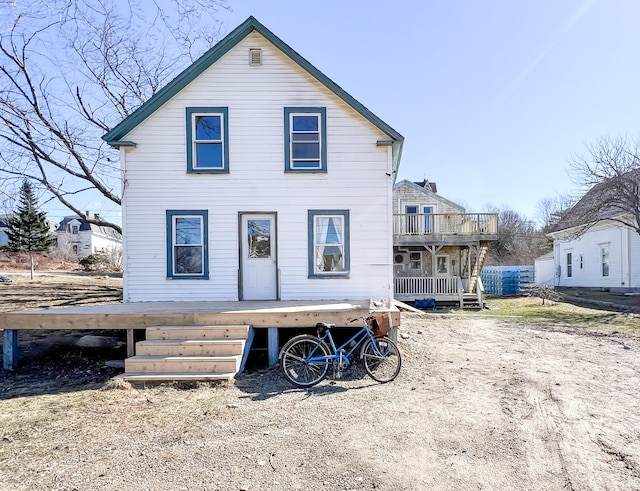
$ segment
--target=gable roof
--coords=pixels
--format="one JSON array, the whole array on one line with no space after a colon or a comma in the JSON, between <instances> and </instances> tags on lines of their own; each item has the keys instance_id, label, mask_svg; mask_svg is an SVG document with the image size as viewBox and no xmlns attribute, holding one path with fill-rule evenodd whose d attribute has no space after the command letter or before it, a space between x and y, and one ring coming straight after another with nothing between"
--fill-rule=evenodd
<instances>
[{"instance_id":1,"label":"gable roof","mask_svg":"<svg viewBox=\"0 0 640 491\"><path fill-rule=\"evenodd\" d=\"M423 179L425 180L419 182L413 181L414 183L415 184L421 187L429 190L433 192L433 193L437 193L437 185L435 182L431 182L426 179Z\"/></svg>"},{"instance_id":2,"label":"gable roof","mask_svg":"<svg viewBox=\"0 0 640 491\"><path fill-rule=\"evenodd\" d=\"M394 185L393 190L394 192L401 187L406 185L415 190L427 196L439 201L446 203L451 206L459 209L461 213L464 213L465 211L464 207L452 201L447 199L436 193L424 187L419 185L421 183L417 183L407 180L402 180Z\"/></svg>"},{"instance_id":3,"label":"gable roof","mask_svg":"<svg viewBox=\"0 0 640 491\"><path fill-rule=\"evenodd\" d=\"M77 215L64 217L55 231L62 232L67 230L70 223L75 221L79 222L79 232L89 231L103 234L117 240L122 240L122 235L111 227L88 223L84 218Z\"/></svg>"},{"instance_id":4,"label":"gable roof","mask_svg":"<svg viewBox=\"0 0 640 491\"><path fill-rule=\"evenodd\" d=\"M625 203L631 203L637 194L637 190L640 186L640 168L609 179L594 186L571 208L562 214L560 220L551 228L551 233L578 227L588 227L598 222L610 219L615 219L630 214L630 209Z\"/></svg>"},{"instance_id":5,"label":"gable roof","mask_svg":"<svg viewBox=\"0 0 640 491\"><path fill-rule=\"evenodd\" d=\"M111 146L130 146L134 143L122 141L123 137L136 127L234 47L242 40L254 31L258 32L298 65L326 87L390 138L393 149L393 161L394 170L398 169L404 137L354 98L310 63L254 18L251 16L206 52L191 65L155 94L121 122L101 138Z\"/></svg>"}]
</instances>

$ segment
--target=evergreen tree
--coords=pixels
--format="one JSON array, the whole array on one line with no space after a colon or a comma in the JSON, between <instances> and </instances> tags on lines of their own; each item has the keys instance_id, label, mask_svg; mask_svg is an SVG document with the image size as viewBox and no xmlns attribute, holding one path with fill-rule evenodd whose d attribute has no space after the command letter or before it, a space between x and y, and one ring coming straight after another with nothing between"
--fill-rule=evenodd
<instances>
[{"instance_id":1,"label":"evergreen tree","mask_svg":"<svg viewBox=\"0 0 640 491\"><path fill-rule=\"evenodd\" d=\"M4 247L11 252L48 253L53 243L53 239L51 235L49 227L46 222L46 213L37 210L37 201L35 197L31 183L25 179L20 190L20 200L16 214L8 220L8 227L7 234L9 242Z\"/></svg>"}]
</instances>

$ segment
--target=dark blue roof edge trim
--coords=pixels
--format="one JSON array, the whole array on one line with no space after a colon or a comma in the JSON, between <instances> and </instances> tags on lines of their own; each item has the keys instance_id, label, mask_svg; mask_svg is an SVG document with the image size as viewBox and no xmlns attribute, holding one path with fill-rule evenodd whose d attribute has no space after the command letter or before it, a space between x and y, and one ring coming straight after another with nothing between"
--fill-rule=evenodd
<instances>
[{"instance_id":1,"label":"dark blue roof edge trim","mask_svg":"<svg viewBox=\"0 0 640 491\"><path fill-rule=\"evenodd\" d=\"M229 51L254 30L262 35L285 54L378 128L397 142L400 147L394 159L399 161L400 152L404 137L374 114L285 43L252 16L237 27L229 34L206 52L189 67L182 72L130 115L101 138L109 144L120 140L192 81Z\"/></svg>"}]
</instances>

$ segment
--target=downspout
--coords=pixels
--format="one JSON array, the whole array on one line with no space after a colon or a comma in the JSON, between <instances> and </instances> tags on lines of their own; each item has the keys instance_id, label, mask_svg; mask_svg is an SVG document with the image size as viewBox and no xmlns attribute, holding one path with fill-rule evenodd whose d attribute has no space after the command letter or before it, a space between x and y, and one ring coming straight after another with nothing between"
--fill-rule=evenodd
<instances>
[{"instance_id":1,"label":"downspout","mask_svg":"<svg viewBox=\"0 0 640 491\"><path fill-rule=\"evenodd\" d=\"M620 233L620 248L621 258L620 262L621 274L621 286L628 288L630 288L630 255L631 257L630 249L629 232L627 228L623 226L619 227ZM625 258L624 254L625 250L624 245L626 241L626 261L624 260Z\"/></svg>"},{"instance_id":2,"label":"downspout","mask_svg":"<svg viewBox=\"0 0 640 491\"><path fill-rule=\"evenodd\" d=\"M126 146L120 146L119 149L121 168L122 185L121 192L121 200L122 252L122 257L123 279L122 283L123 289L123 302L129 302L129 297L128 272L130 271L128 258L129 258L127 246L126 232L127 226L127 217L126 213L127 207L126 205L127 195L126 191L128 184L126 177Z\"/></svg>"},{"instance_id":3,"label":"downspout","mask_svg":"<svg viewBox=\"0 0 640 491\"><path fill-rule=\"evenodd\" d=\"M393 204L393 188L395 181L395 176L393 158L393 147L387 147L387 173L390 182L388 188L388 212L389 228L390 232L387 237L388 245L388 255L389 267L387 268L388 272L388 288L387 286L389 303L392 306L395 292L394 266L393 255L394 225Z\"/></svg>"}]
</instances>

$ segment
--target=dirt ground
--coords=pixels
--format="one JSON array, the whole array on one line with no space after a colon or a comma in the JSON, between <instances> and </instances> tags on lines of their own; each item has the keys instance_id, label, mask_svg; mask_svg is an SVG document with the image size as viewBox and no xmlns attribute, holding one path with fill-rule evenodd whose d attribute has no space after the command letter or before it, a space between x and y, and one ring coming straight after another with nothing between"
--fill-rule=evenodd
<instances>
[{"instance_id":1,"label":"dirt ground","mask_svg":"<svg viewBox=\"0 0 640 491\"><path fill-rule=\"evenodd\" d=\"M403 357L403 370L394 382L382 385L371 381L359 368L307 390L293 389L276 368L256 370L223 385L163 386L106 390L110 374L98 368L110 353L95 354L62 348L51 356L74 356L85 363L79 371L95 370L85 378L67 379L70 369L38 375L37 370L0 373L0 489L103 490L119 489L294 490L479 490L640 490L640 338L563 326L531 326L512 320L403 313L399 344Z\"/></svg>"}]
</instances>

